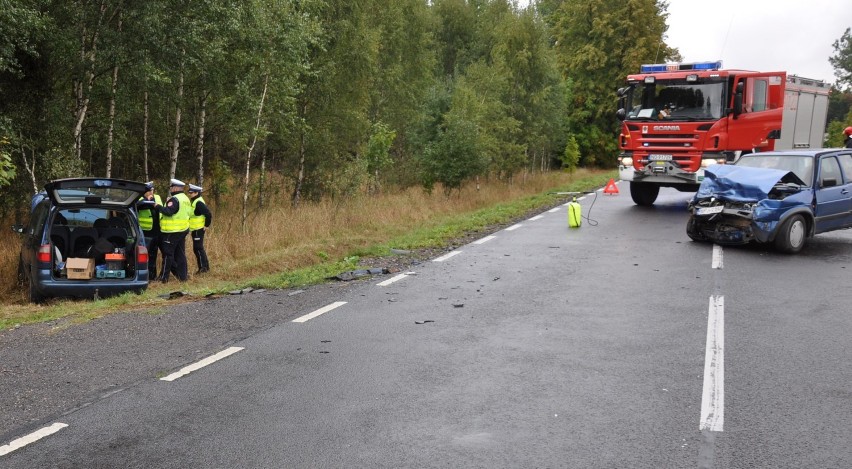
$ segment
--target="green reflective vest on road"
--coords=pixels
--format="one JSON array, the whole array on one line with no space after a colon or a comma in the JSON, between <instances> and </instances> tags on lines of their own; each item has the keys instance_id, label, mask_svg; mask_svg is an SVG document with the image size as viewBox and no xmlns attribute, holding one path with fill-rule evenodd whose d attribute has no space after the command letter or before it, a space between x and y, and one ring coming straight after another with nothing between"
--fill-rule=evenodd
<instances>
[{"instance_id":1,"label":"green reflective vest on road","mask_svg":"<svg viewBox=\"0 0 852 469\"><path fill-rule=\"evenodd\" d=\"M195 215L196 204L200 201L200 202L204 203L203 197L199 196L191 201L191 215L189 221L189 229L194 231L203 228L205 225L205 215Z\"/></svg>"},{"instance_id":2,"label":"green reflective vest on road","mask_svg":"<svg viewBox=\"0 0 852 469\"><path fill-rule=\"evenodd\" d=\"M193 212L193 208L191 202L186 194L181 192L172 196L179 201L179 211L175 214L171 216L163 215L161 219L161 231L164 233L175 233L189 230L189 220Z\"/></svg>"},{"instance_id":3,"label":"green reflective vest on road","mask_svg":"<svg viewBox=\"0 0 852 469\"><path fill-rule=\"evenodd\" d=\"M144 209L138 211L138 217L141 229L145 231L149 231L153 229L153 218L151 209ZM159 195L154 195L154 200L157 204L162 205L161 199ZM141 202L145 197L140 197Z\"/></svg>"}]
</instances>

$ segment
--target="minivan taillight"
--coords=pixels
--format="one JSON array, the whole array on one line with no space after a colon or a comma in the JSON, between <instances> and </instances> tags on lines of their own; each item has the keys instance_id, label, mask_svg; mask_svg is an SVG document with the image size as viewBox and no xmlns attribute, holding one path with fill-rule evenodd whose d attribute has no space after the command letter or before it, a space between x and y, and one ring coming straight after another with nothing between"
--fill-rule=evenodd
<instances>
[{"instance_id":1,"label":"minivan taillight","mask_svg":"<svg viewBox=\"0 0 852 469\"><path fill-rule=\"evenodd\" d=\"M137 266L147 266L149 260L149 256L148 251L146 247L141 245L137 245L136 252L136 256Z\"/></svg>"},{"instance_id":2,"label":"minivan taillight","mask_svg":"<svg viewBox=\"0 0 852 469\"><path fill-rule=\"evenodd\" d=\"M38 262L47 263L51 262L51 244L42 244L39 249L36 257Z\"/></svg>"}]
</instances>

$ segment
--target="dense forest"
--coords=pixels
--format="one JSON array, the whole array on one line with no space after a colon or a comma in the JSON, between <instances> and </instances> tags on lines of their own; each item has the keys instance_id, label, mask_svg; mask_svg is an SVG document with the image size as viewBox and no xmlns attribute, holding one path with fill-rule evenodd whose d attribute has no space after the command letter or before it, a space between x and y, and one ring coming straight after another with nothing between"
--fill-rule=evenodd
<instances>
[{"instance_id":1,"label":"dense forest","mask_svg":"<svg viewBox=\"0 0 852 469\"><path fill-rule=\"evenodd\" d=\"M80 176L101 176L165 182L171 176L202 185L213 200L227 193L240 194L244 204L285 203L298 207L303 201L417 185L451 191L476 176L510 181L522 172L614 163L616 90L625 76L644 63L678 59L678 51L665 43L667 3L655 0L539 0L524 8L509 0L123 0L0 0L0 188L0 217L25 208L31 193L53 178ZM833 96L838 121L848 117L849 92ZM848 32L836 45L838 61L848 49Z\"/></svg>"}]
</instances>

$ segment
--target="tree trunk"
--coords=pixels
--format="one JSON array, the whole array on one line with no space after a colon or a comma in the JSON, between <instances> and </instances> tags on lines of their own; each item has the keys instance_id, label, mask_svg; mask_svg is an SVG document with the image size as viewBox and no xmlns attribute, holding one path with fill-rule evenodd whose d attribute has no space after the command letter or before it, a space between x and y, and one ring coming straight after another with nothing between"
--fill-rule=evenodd
<instances>
[{"instance_id":1,"label":"tree trunk","mask_svg":"<svg viewBox=\"0 0 852 469\"><path fill-rule=\"evenodd\" d=\"M117 83L119 70L119 68L116 64L113 69L113 75L109 111L109 124L107 140L106 167L106 177L110 179L112 170L113 145L114 141L115 116Z\"/></svg>"},{"instance_id":2,"label":"tree trunk","mask_svg":"<svg viewBox=\"0 0 852 469\"><path fill-rule=\"evenodd\" d=\"M204 141L206 121L206 111L207 93L203 92L200 103L199 120L197 139L198 137L197 148L198 174L197 175L197 185L203 186L204 172Z\"/></svg>"},{"instance_id":3,"label":"tree trunk","mask_svg":"<svg viewBox=\"0 0 852 469\"><path fill-rule=\"evenodd\" d=\"M266 168L266 160L268 148L265 144L263 150L261 154L261 159L260 178L259 189L258 202L259 209L263 209L264 203L264 197L265 191L264 191Z\"/></svg>"},{"instance_id":4,"label":"tree trunk","mask_svg":"<svg viewBox=\"0 0 852 469\"><path fill-rule=\"evenodd\" d=\"M39 191L35 176L36 162L36 154L34 149L32 149L32 165L30 165L26 157L26 147L22 142L20 146L20 151L24 164L26 170L30 177L32 183L33 189L33 194L37 194ZM21 135L21 142L23 140Z\"/></svg>"},{"instance_id":5,"label":"tree trunk","mask_svg":"<svg viewBox=\"0 0 852 469\"><path fill-rule=\"evenodd\" d=\"M75 123L73 131L75 154L78 161L82 159L82 132L83 126L87 113L89 101L89 95L93 86L95 75L95 61L97 53L97 44L99 31L106 13L106 2L102 1L100 7L100 15L96 26L89 43L87 45L87 30L85 26L81 25L80 47L80 59L85 71L82 78L74 81L75 103Z\"/></svg>"},{"instance_id":6,"label":"tree trunk","mask_svg":"<svg viewBox=\"0 0 852 469\"><path fill-rule=\"evenodd\" d=\"M150 181L148 164L149 134L148 136L149 122L149 95L147 89L144 93L143 104L144 109L143 124L143 164L145 181Z\"/></svg>"},{"instance_id":7,"label":"tree trunk","mask_svg":"<svg viewBox=\"0 0 852 469\"><path fill-rule=\"evenodd\" d=\"M256 144L261 122L262 112L266 96L270 74L268 71L264 78L264 84L262 94L259 105L258 110L255 129L251 144L247 152L244 185L244 190L242 206L242 229L245 233L247 218L247 203L249 190L250 176L250 165L252 152Z\"/></svg>"},{"instance_id":8,"label":"tree trunk","mask_svg":"<svg viewBox=\"0 0 852 469\"><path fill-rule=\"evenodd\" d=\"M300 131L299 142L299 160L297 177L292 199L292 207L297 209L300 202L301 192L304 179L305 161L306 152L305 143L305 130L303 127ZM301 113L301 117L305 117L307 110L307 105L306 103L302 105Z\"/></svg>"},{"instance_id":9,"label":"tree trunk","mask_svg":"<svg viewBox=\"0 0 852 469\"><path fill-rule=\"evenodd\" d=\"M179 151L180 137L180 127L182 107L182 102L184 91L184 74L183 65L181 65L177 94L177 101L175 113L174 134L170 159L170 169L169 178L176 178L176 168Z\"/></svg>"}]
</instances>

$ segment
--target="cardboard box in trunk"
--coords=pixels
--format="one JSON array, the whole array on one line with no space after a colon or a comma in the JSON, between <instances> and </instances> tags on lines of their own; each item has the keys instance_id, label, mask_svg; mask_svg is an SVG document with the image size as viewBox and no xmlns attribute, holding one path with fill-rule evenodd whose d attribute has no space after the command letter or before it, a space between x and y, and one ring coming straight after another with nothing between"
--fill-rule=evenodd
<instances>
[{"instance_id":1,"label":"cardboard box in trunk","mask_svg":"<svg viewBox=\"0 0 852 469\"><path fill-rule=\"evenodd\" d=\"M94 275L95 265L95 259L87 258L69 258L66 262L67 279L92 279Z\"/></svg>"}]
</instances>

